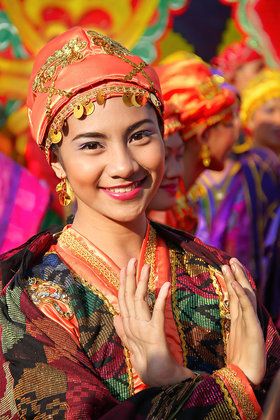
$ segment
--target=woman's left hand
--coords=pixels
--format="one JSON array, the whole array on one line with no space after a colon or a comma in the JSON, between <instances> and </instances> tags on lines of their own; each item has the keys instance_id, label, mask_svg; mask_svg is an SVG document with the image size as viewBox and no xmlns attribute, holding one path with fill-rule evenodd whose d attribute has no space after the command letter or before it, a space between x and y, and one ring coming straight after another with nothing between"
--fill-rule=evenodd
<instances>
[{"instance_id":1,"label":"woman's left hand","mask_svg":"<svg viewBox=\"0 0 280 420\"><path fill-rule=\"evenodd\" d=\"M255 293L246 275L246 271L240 262L236 259L232 258L228 266L222 266L222 271L228 288L231 323L230 331L227 348L227 364L233 364L239 367L247 377L252 384L256 385L260 384L264 376L266 368L266 355L265 344L262 329L257 314L257 306Z\"/></svg>"}]
</instances>

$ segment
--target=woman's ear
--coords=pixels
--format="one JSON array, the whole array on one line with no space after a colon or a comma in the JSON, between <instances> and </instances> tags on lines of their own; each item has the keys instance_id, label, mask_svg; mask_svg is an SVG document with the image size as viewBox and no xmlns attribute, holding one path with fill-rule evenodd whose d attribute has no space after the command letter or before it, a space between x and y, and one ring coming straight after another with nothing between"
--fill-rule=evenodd
<instances>
[{"instance_id":1,"label":"woman's ear","mask_svg":"<svg viewBox=\"0 0 280 420\"><path fill-rule=\"evenodd\" d=\"M61 163L56 158L56 162L55 160L51 162L51 166L55 173L58 178L61 179L66 178L66 174L64 169Z\"/></svg>"},{"instance_id":2,"label":"woman's ear","mask_svg":"<svg viewBox=\"0 0 280 420\"><path fill-rule=\"evenodd\" d=\"M197 140L201 147L202 144L206 144L208 143L211 132L212 127L207 127L205 128L201 128L197 133Z\"/></svg>"},{"instance_id":3,"label":"woman's ear","mask_svg":"<svg viewBox=\"0 0 280 420\"><path fill-rule=\"evenodd\" d=\"M60 179L66 178L66 173L63 166L61 159L59 155L59 151L58 148L56 148L51 150L51 166L57 177Z\"/></svg>"}]
</instances>

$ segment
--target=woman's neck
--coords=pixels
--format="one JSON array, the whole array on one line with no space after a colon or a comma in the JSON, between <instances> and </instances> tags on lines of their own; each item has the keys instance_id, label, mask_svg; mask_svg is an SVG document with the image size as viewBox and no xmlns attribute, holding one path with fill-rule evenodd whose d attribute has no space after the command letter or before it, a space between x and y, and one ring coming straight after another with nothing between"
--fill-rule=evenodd
<instances>
[{"instance_id":1,"label":"woman's neck","mask_svg":"<svg viewBox=\"0 0 280 420\"><path fill-rule=\"evenodd\" d=\"M87 239L114 261L117 266L122 267L126 266L129 260L133 257L138 259L140 252L143 240L145 236L148 221L147 220L145 214L132 222L126 223L119 223L99 215L85 216L83 211L78 210L76 214L72 225L74 229Z\"/></svg>"}]
</instances>

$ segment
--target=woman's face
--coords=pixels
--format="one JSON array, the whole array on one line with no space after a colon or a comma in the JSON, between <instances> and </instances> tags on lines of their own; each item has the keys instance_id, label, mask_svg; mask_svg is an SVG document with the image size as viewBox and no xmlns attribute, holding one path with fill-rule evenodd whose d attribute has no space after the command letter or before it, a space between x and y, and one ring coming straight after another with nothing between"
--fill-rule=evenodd
<instances>
[{"instance_id":1,"label":"woman's face","mask_svg":"<svg viewBox=\"0 0 280 420\"><path fill-rule=\"evenodd\" d=\"M162 178L164 170L164 146L155 110L148 104L144 107L128 107L123 103L122 98L112 98L107 100L105 106L101 106L96 103L94 113L82 120L78 120L73 115L68 118L68 134L64 135L59 154L60 161L52 164L57 176L61 178L66 176L75 194L77 201L77 212L91 219L95 216L101 216L122 223L131 222L145 212L147 206L157 190Z\"/></svg>"},{"instance_id":2,"label":"woman's face","mask_svg":"<svg viewBox=\"0 0 280 420\"><path fill-rule=\"evenodd\" d=\"M242 64L236 71L234 76L234 80L232 82L239 92L242 92L246 87L252 78L253 78L264 69L265 65L263 59L256 59L258 60L251 61L247 63Z\"/></svg>"},{"instance_id":3,"label":"woman's face","mask_svg":"<svg viewBox=\"0 0 280 420\"><path fill-rule=\"evenodd\" d=\"M162 211L171 208L175 204L176 198L176 193L178 189L180 179L183 175L183 165L184 145L179 133L174 133L167 138L165 144L165 173L159 188L156 194L150 204L148 209Z\"/></svg>"},{"instance_id":4,"label":"woman's face","mask_svg":"<svg viewBox=\"0 0 280 420\"><path fill-rule=\"evenodd\" d=\"M231 150L233 145L238 138L240 125L238 114L234 113L232 117L209 128L208 138L207 142L209 149L211 161L209 168L210 169L218 171L223 170L225 160Z\"/></svg>"},{"instance_id":5,"label":"woman's face","mask_svg":"<svg viewBox=\"0 0 280 420\"><path fill-rule=\"evenodd\" d=\"M253 141L255 145L266 147L270 148L278 154L280 153L280 98L275 98L268 101L256 110L250 122L249 123L249 127L252 133Z\"/></svg>"}]
</instances>

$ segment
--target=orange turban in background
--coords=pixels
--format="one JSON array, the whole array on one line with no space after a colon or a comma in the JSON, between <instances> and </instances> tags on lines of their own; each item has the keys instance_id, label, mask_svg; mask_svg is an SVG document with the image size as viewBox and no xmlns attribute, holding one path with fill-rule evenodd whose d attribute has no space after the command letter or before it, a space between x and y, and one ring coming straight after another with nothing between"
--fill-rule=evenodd
<instances>
[{"instance_id":1,"label":"orange turban in background","mask_svg":"<svg viewBox=\"0 0 280 420\"><path fill-rule=\"evenodd\" d=\"M215 57L211 61L211 65L219 68L228 81L232 81L234 77L236 70L241 66L247 63L258 60L262 59L262 56L257 52L248 46L244 40L240 42L236 42L230 45L223 50L222 53Z\"/></svg>"},{"instance_id":2,"label":"orange turban in background","mask_svg":"<svg viewBox=\"0 0 280 420\"><path fill-rule=\"evenodd\" d=\"M164 138L167 139L167 137L177 132L182 130L183 126L180 120L180 112L178 106L170 101L166 101L165 103L164 101L164 115L163 113L164 121Z\"/></svg>"},{"instance_id":3,"label":"orange turban in background","mask_svg":"<svg viewBox=\"0 0 280 420\"><path fill-rule=\"evenodd\" d=\"M236 100L236 96L234 92L228 88L224 88L220 85L225 80L220 76L216 75L212 75L210 67L194 54L189 54L188 58L181 60L161 65L156 68L159 76L161 85L164 102L168 107L176 107L182 127L181 132L183 140L187 140L195 135L201 130L215 124L232 115L232 106Z\"/></svg>"},{"instance_id":4,"label":"orange turban in background","mask_svg":"<svg viewBox=\"0 0 280 420\"><path fill-rule=\"evenodd\" d=\"M32 134L38 145L45 148L48 160L50 158L49 149L52 144L58 143L62 140L64 122L72 114L79 119L94 112L95 102L99 104L105 104L107 98L121 96L126 106L143 106L149 100L161 116L163 108L161 93L158 77L154 69L115 41L94 31L79 27L75 27L51 40L38 54L35 61L30 82L27 102L29 118Z\"/></svg>"}]
</instances>

